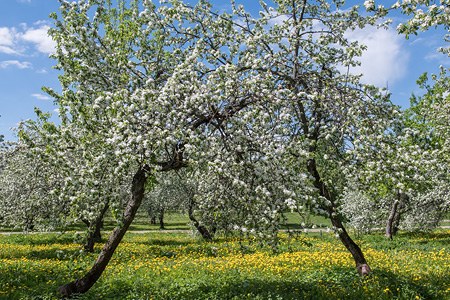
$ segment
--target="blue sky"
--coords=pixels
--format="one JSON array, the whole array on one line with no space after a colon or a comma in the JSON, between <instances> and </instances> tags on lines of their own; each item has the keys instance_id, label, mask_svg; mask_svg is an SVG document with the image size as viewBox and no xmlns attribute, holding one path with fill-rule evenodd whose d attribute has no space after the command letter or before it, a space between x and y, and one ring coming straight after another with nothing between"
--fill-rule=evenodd
<instances>
[{"instance_id":1,"label":"blue sky","mask_svg":"<svg viewBox=\"0 0 450 300\"><path fill-rule=\"evenodd\" d=\"M14 139L14 134L10 129L22 120L34 118L34 107L38 107L42 110L52 112L55 108L51 99L41 91L41 86L59 87L56 71L51 69L55 62L48 57L54 46L53 41L45 34L51 23L48 16L51 12L58 11L59 4L58 0L0 0L0 134L5 135L6 139ZM363 74L366 82L389 88L393 94L392 98L395 103L404 107L408 106L410 96L412 92L418 92L415 82L419 75L426 71L431 73L436 72L439 65L450 67L450 63L447 57L438 54L436 50L439 46L443 46L443 32L439 30L433 30L407 40L396 34L395 29L396 24L402 21L403 16L396 15L391 29L386 31L369 28L348 34L349 38L361 41L370 48L362 57L362 67L357 71ZM258 5L258 0L239 1L256 13ZM215 0L218 9L224 9L229 6L227 0ZM387 7L391 2L383 1Z\"/></svg>"}]
</instances>

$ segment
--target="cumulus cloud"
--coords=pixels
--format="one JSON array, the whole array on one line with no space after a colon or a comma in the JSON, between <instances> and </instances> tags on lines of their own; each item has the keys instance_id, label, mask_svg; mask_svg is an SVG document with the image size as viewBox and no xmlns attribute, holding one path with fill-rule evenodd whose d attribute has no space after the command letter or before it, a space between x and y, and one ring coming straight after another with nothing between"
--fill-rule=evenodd
<instances>
[{"instance_id":1,"label":"cumulus cloud","mask_svg":"<svg viewBox=\"0 0 450 300\"><path fill-rule=\"evenodd\" d=\"M21 40L34 44L36 48L39 52L49 54L53 52L55 48L55 43L47 33L50 27L47 25L41 25L37 28L28 28L21 36Z\"/></svg>"},{"instance_id":2,"label":"cumulus cloud","mask_svg":"<svg viewBox=\"0 0 450 300\"><path fill-rule=\"evenodd\" d=\"M29 52L30 48L34 48L39 52L46 54L54 53L55 43L47 33L50 27L47 22L39 21L34 24L34 27L28 27L27 24L20 24L20 29L13 27L0 27L0 53L12 55L23 55L30 54Z\"/></svg>"},{"instance_id":3,"label":"cumulus cloud","mask_svg":"<svg viewBox=\"0 0 450 300\"><path fill-rule=\"evenodd\" d=\"M33 67L31 63L26 61L11 60L7 60L5 61L0 61L0 69L5 69L9 67L15 67L21 69L25 69Z\"/></svg>"},{"instance_id":4,"label":"cumulus cloud","mask_svg":"<svg viewBox=\"0 0 450 300\"><path fill-rule=\"evenodd\" d=\"M374 26L367 27L346 33L347 37L350 41L356 41L367 46L367 49L359 59L362 65L351 69L352 74L363 74L362 81L368 84L372 84L383 87L400 79L406 75L407 67L409 59L409 53L403 48L404 42L403 37L399 36L395 30L378 28Z\"/></svg>"},{"instance_id":5,"label":"cumulus cloud","mask_svg":"<svg viewBox=\"0 0 450 300\"><path fill-rule=\"evenodd\" d=\"M53 99L52 98L46 95L39 93L35 93L31 95L33 97L39 100L45 100L43 101L49 100Z\"/></svg>"},{"instance_id":6,"label":"cumulus cloud","mask_svg":"<svg viewBox=\"0 0 450 300\"><path fill-rule=\"evenodd\" d=\"M15 47L17 36L16 30L13 28L4 27L0 27L0 53L11 54L16 54L20 53L15 49Z\"/></svg>"}]
</instances>

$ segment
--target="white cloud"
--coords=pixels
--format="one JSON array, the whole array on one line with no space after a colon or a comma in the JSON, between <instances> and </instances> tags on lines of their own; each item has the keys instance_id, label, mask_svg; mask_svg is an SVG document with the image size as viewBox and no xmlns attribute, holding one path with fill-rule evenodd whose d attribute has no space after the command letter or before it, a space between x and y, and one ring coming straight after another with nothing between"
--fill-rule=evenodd
<instances>
[{"instance_id":1,"label":"white cloud","mask_svg":"<svg viewBox=\"0 0 450 300\"><path fill-rule=\"evenodd\" d=\"M367 46L367 49L359 59L361 66L352 69L351 72L355 74L363 74L362 81L365 83L372 84L383 87L396 81L404 77L406 74L409 58L409 53L403 48L404 42L403 37L398 35L396 31L392 29L384 29L373 26L368 27L350 32L346 34L347 38L352 41L356 41Z\"/></svg>"},{"instance_id":2,"label":"white cloud","mask_svg":"<svg viewBox=\"0 0 450 300\"><path fill-rule=\"evenodd\" d=\"M0 69L4 69L10 67L16 67L20 69L25 69L33 67L31 66L33 65L29 62L25 61L12 60L8 60L6 61L1 61L0 64Z\"/></svg>"},{"instance_id":3,"label":"white cloud","mask_svg":"<svg viewBox=\"0 0 450 300\"><path fill-rule=\"evenodd\" d=\"M15 41L17 38L17 34L15 29L13 28L4 27L0 27L0 53L11 54L18 54L18 52L15 48Z\"/></svg>"},{"instance_id":4,"label":"white cloud","mask_svg":"<svg viewBox=\"0 0 450 300\"><path fill-rule=\"evenodd\" d=\"M443 45L441 46L431 50L426 54L425 59L435 64L438 63L438 64L446 67L450 66L450 60L448 55L439 51L440 48L449 48L449 46L447 45Z\"/></svg>"},{"instance_id":5,"label":"white cloud","mask_svg":"<svg viewBox=\"0 0 450 300\"><path fill-rule=\"evenodd\" d=\"M55 48L55 43L47 33L50 27L47 25L42 25L37 28L29 28L21 35L21 39L27 42L34 43L38 51L44 53L49 54L53 52Z\"/></svg>"},{"instance_id":6,"label":"white cloud","mask_svg":"<svg viewBox=\"0 0 450 300\"><path fill-rule=\"evenodd\" d=\"M47 74L48 73L47 69L43 68L39 69L36 71L36 73L41 74Z\"/></svg>"},{"instance_id":7,"label":"white cloud","mask_svg":"<svg viewBox=\"0 0 450 300\"><path fill-rule=\"evenodd\" d=\"M0 27L0 53L12 55L29 55L30 47L35 47L35 49L42 53L49 54L53 52L56 44L47 33L50 27L46 21L39 21L34 23L33 27L28 27L27 24L20 24L19 29L15 27Z\"/></svg>"},{"instance_id":8,"label":"white cloud","mask_svg":"<svg viewBox=\"0 0 450 300\"><path fill-rule=\"evenodd\" d=\"M37 99L46 101L47 100L51 100L52 98L46 95L38 93L35 93L31 95L33 97Z\"/></svg>"},{"instance_id":9,"label":"white cloud","mask_svg":"<svg viewBox=\"0 0 450 300\"><path fill-rule=\"evenodd\" d=\"M31 0L17 0L17 2L22 3L30 3L33 1Z\"/></svg>"},{"instance_id":10,"label":"white cloud","mask_svg":"<svg viewBox=\"0 0 450 300\"><path fill-rule=\"evenodd\" d=\"M13 44L14 38L14 34L12 29L5 27L0 27L0 44L8 46L12 46Z\"/></svg>"}]
</instances>

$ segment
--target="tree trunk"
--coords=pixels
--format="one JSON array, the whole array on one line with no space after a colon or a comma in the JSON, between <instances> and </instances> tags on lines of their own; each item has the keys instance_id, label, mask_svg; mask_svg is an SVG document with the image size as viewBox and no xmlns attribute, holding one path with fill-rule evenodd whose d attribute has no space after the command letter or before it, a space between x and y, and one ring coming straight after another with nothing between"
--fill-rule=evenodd
<instances>
[{"instance_id":1,"label":"tree trunk","mask_svg":"<svg viewBox=\"0 0 450 300\"><path fill-rule=\"evenodd\" d=\"M149 217L150 221L150 224L155 225L157 224L157 217L152 206L151 206L147 208L147 213Z\"/></svg>"},{"instance_id":2,"label":"tree trunk","mask_svg":"<svg viewBox=\"0 0 450 300\"><path fill-rule=\"evenodd\" d=\"M400 202L400 204L396 214L395 215L392 229L392 233L394 236L397 235L397 234L399 230L401 215L402 215L401 210L402 206Z\"/></svg>"},{"instance_id":3,"label":"tree trunk","mask_svg":"<svg viewBox=\"0 0 450 300\"><path fill-rule=\"evenodd\" d=\"M204 240L208 241L212 241L213 237L213 236L205 226L200 224L193 214L193 209L194 203L192 200L189 202L188 213L189 219L191 220L194 226L200 234Z\"/></svg>"},{"instance_id":4,"label":"tree trunk","mask_svg":"<svg viewBox=\"0 0 450 300\"><path fill-rule=\"evenodd\" d=\"M386 237L392 240L395 233L393 232L394 226L394 222L396 218L396 215L398 215L398 209L399 201L396 199L393 203L391 209L387 222L386 227L386 231L385 233Z\"/></svg>"},{"instance_id":5,"label":"tree trunk","mask_svg":"<svg viewBox=\"0 0 450 300\"><path fill-rule=\"evenodd\" d=\"M365 258L363 253L360 248L351 238L347 232L340 218L337 213L337 206L335 202L333 197L328 188L323 181L317 169L315 159L309 159L307 164L309 173L314 177L314 183L315 187L319 190L320 195L326 199L331 202L321 208L326 210L334 228L335 228L341 241L351 254L355 262L357 270L360 275L368 275L371 271L371 270Z\"/></svg>"},{"instance_id":6,"label":"tree trunk","mask_svg":"<svg viewBox=\"0 0 450 300\"><path fill-rule=\"evenodd\" d=\"M366 260L362 251L358 245L353 241L347 232L341 221L338 216L336 216L334 212L335 208L333 205L331 214L329 210L329 214L332 224L337 230L340 240L349 251L352 255L355 262L358 273L363 276L368 275L371 271L371 270Z\"/></svg>"},{"instance_id":7,"label":"tree trunk","mask_svg":"<svg viewBox=\"0 0 450 300\"><path fill-rule=\"evenodd\" d=\"M399 192L399 205L396 213L394 219L392 231L393 235L396 235L398 232L400 224L401 217L404 212L406 206L408 201L409 201L409 196L406 194L401 192L400 194Z\"/></svg>"},{"instance_id":8,"label":"tree trunk","mask_svg":"<svg viewBox=\"0 0 450 300\"><path fill-rule=\"evenodd\" d=\"M394 235L398 233L402 211L404 208L406 203L409 199L408 195L404 193L400 192L398 194L398 199L395 200L391 208L391 210L390 214L388 218L386 229L386 237L390 239L392 239Z\"/></svg>"},{"instance_id":9,"label":"tree trunk","mask_svg":"<svg viewBox=\"0 0 450 300\"><path fill-rule=\"evenodd\" d=\"M164 218L164 208L160 208L158 217L159 221L160 229L165 229Z\"/></svg>"},{"instance_id":10,"label":"tree trunk","mask_svg":"<svg viewBox=\"0 0 450 300\"><path fill-rule=\"evenodd\" d=\"M91 224L87 221L84 223L88 222L89 226L88 234L86 242L84 246L85 251L90 252L90 253L94 252L94 246L96 242L101 242L101 229L103 225L103 219L106 212L109 207L109 203L106 203L100 213L97 217L95 221Z\"/></svg>"},{"instance_id":11,"label":"tree trunk","mask_svg":"<svg viewBox=\"0 0 450 300\"><path fill-rule=\"evenodd\" d=\"M144 197L145 184L147 179L146 170L145 168L140 168L136 173L133 178L131 190L132 194L131 198L128 200L126 208L123 215L123 221L122 225L115 228L104 246L92 268L85 276L60 287L58 292L65 297L69 297L74 294L85 293L92 287L102 274L109 262L112 256L126 232L133 220L139 207L141 204Z\"/></svg>"}]
</instances>

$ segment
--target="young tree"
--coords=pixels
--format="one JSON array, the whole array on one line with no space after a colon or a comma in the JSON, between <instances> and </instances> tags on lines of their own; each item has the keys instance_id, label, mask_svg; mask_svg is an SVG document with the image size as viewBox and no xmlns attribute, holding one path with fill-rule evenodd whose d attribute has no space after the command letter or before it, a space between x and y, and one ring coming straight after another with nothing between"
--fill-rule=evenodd
<instances>
[{"instance_id":1,"label":"young tree","mask_svg":"<svg viewBox=\"0 0 450 300\"><path fill-rule=\"evenodd\" d=\"M188 195L184 189L185 185L176 174L164 174L156 177L157 184L146 193L144 201L142 205L151 219L155 218L155 225L158 218L160 229L165 229L164 216L167 211L181 211L181 206L187 201Z\"/></svg>"}]
</instances>

